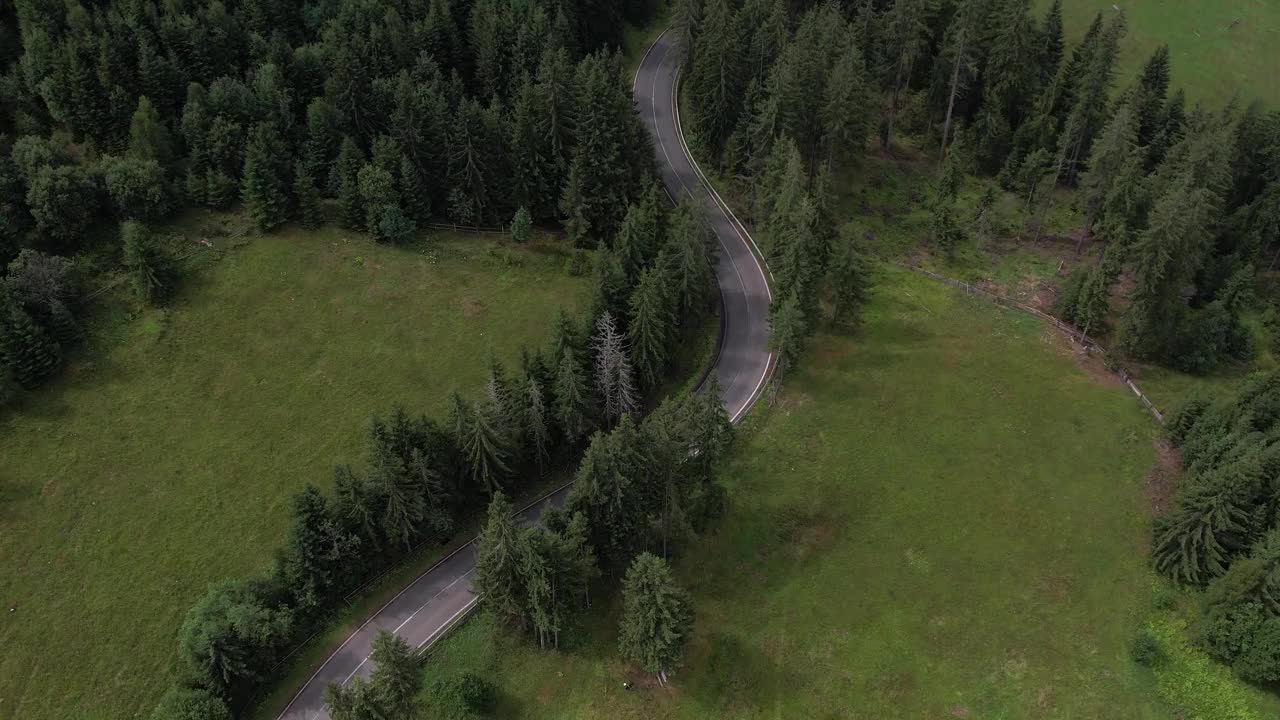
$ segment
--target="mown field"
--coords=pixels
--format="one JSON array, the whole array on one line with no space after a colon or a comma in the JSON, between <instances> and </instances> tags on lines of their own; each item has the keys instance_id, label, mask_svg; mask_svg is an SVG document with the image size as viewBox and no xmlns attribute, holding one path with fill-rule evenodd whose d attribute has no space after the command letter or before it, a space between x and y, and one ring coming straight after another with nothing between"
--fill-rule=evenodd
<instances>
[{"instance_id":1,"label":"mown field","mask_svg":"<svg viewBox=\"0 0 1280 720\"><path fill-rule=\"evenodd\" d=\"M474 672L498 684L501 700L494 717L515 718L1164 718L1187 697L1230 697L1251 718L1274 717L1276 706L1211 665L1169 630L1171 661L1154 673L1133 663L1127 650L1137 628L1156 620L1164 630L1178 622L1176 612L1155 610L1160 584L1147 568L1155 426L1126 391L1078 359L1038 321L1005 312L905 271L885 268L860 335L818 335L802 368L789 380L775 407L754 412L722 477L731 494L729 513L699 547L677 563L678 576L694 594L697 630L685 666L669 688L622 688L623 679L642 680L616 660L616 603L600 606L557 652L543 653L480 614L444 643L424 668L428 684L453 673ZM433 717L429 689L422 717Z\"/></svg>"},{"instance_id":2,"label":"mown field","mask_svg":"<svg viewBox=\"0 0 1280 720\"><path fill-rule=\"evenodd\" d=\"M1280 107L1280 56L1275 49L1280 39L1280 4L1272 0L1234 0L1230 2L1206 2L1202 0L1131 0L1117 3L1112 0L1063 0L1064 24L1069 43L1077 42L1097 12L1113 14L1118 6L1128 14L1129 34L1122 44L1119 72L1122 87L1134 75L1157 46L1169 44L1173 71L1173 88L1184 87L1190 102L1201 101L1221 105L1236 95L1245 103L1257 98L1273 109ZM1035 0L1040 13L1050 5L1050 0Z\"/></svg>"},{"instance_id":3,"label":"mown field","mask_svg":"<svg viewBox=\"0 0 1280 720\"><path fill-rule=\"evenodd\" d=\"M547 336L558 307L585 303L588 282L567 275L559 247L545 242L522 250L481 236L434 236L418 249L390 249L336 228L308 232L292 229L275 236L215 239L205 266L188 278L170 308L131 315L119 308L101 313L91 346L74 359L62 377L0 423L0 718L144 718L173 673L176 633L186 609L211 580L240 576L266 567L283 531L288 498L308 481L327 487L333 464L360 461L368 418L399 403L414 411L443 414L450 392L479 393L489 353L514 364L521 344L538 344Z\"/></svg>"}]
</instances>

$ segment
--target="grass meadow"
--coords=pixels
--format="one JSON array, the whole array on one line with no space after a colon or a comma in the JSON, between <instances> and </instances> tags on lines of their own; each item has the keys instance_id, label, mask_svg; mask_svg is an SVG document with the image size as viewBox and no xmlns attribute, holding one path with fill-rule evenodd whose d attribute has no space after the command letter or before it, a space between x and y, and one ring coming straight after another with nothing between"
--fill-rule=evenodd
<instances>
[{"instance_id":1,"label":"grass meadow","mask_svg":"<svg viewBox=\"0 0 1280 720\"><path fill-rule=\"evenodd\" d=\"M501 701L494 717L576 719L791 718L1115 718L1163 720L1183 697L1231 696L1250 718L1274 717L1275 705L1209 663L1169 627L1181 621L1155 609L1161 585L1147 568L1155 423L1126 391L1080 359L1040 322L986 304L906 271L884 268L861 333L819 335L771 408L758 408L747 421L722 477L730 492L729 510L716 529L676 565L678 577L692 592L698 620L686 663L669 688L655 688L618 662L616 648L617 600L599 605L556 652L542 652L481 613L440 646L424 667L428 682L453 673L474 672L498 684ZM1158 620L1176 661L1153 673L1130 660L1128 646L1138 628ZM623 679L637 680L642 687L623 690ZM424 717L433 717L429 689Z\"/></svg>"},{"instance_id":2,"label":"grass meadow","mask_svg":"<svg viewBox=\"0 0 1280 720\"><path fill-rule=\"evenodd\" d=\"M1123 42L1118 70L1118 83L1121 87L1131 81L1154 49L1161 44L1169 45L1172 64L1172 88L1184 88L1190 103L1201 101L1213 106L1221 106L1237 95L1243 104L1259 99L1271 109L1280 109L1280 53L1275 52L1280 40L1280 5L1273 0L1235 0L1228 2L1197 0L1063 0L1064 23L1068 44L1078 42L1096 13L1102 12L1106 18L1120 7L1128 16L1128 34ZM1050 4L1050 0L1036 0L1037 11L1042 13Z\"/></svg>"},{"instance_id":3,"label":"grass meadow","mask_svg":"<svg viewBox=\"0 0 1280 720\"><path fill-rule=\"evenodd\" d=\"M350 232L329 228L313 231L290 229L272 236L215 239L167 309L138 311L128 304L109 303L96 319L90 347L73 358L61 378L0 419L0 648L0 718L144 718L173 673L176 634L185 611L210 581L264 570L283 534L289 497L308 482L327 487L333 464L361 461L367 420L396 406L441 415L451 392L479 393L490 353L513 365L523 344L536 345L547 337L559 305L575 308L586 301L588 281L567 275L559 246L548 241L517 249L492 237L437 235L413 249L384 248ZM184 229L191 239L201 234L195 223Z\"/></svg>"}]
</instances>

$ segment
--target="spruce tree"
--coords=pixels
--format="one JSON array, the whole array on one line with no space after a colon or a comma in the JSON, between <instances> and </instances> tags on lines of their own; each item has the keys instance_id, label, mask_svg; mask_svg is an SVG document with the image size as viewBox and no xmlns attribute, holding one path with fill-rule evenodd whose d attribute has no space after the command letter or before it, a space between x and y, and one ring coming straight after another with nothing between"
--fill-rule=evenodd
<instances>
[{"instance_id":1,"label":"spruce tree","mask_svg":"<svg viewBox=\"0 0 1280 720\"><path fill-rule=\"evenodd\" d=\"M520 566L524 537L518 527L513 508L503 493L497 491L489 504L486 523L476 541L475 588L499 617L509 620L523 619L525 612L525 590Z\"/></svg>"},{"instance_id":2,"label":"spruce tree","mask_svg":"<svg viewBox=\"0 0 1280 720\"><path fill-rule=\"evenodd\" d=\"M391 716L410 717L414 714L417 696L421 688L423 678L417 653L404 639L384 629L378 632L371 644L372 650L370 658L373 662L374 669L370 677L370 683L376 693L379 705Z\"/></svg>"},{"instance_id":3,"label":"spruce tree","mask_svg":"<svg viewBox=\"0 0 1280 720\"><path fill-rule=\"evenodd\" d=\"M832 318L834 322L852 326L858 325L861 309L869 297L871 269L867 260L851 238L846 238L841 249L836 255L831 270L831 283L833 287L834 295Z\"/></svg>"},{"instance_id":4,"label":"spruce tree","mask_svg":"<svg viewBox=\"0 0 1280 720\"><path fill-rule=\"evenodd\" d=\"M278 130L273 124L259 123L251 132L245 154L242 187L242 197L247 212L257 228L262 231L272 230L287 220L289 211L288 182L281 166L287 154L287 148Z\"/></svg>"},{"instance_id":5,"label":"spruce tree","mask_svg":"<svg viewBox=\"0 0 1280 720\"><path fill-rule=\"evenodd\" d=\"M977 70L976 57L982 37L988 4L987 0L962 0L956 8L953 21L949 24L944 40L943 53L950 56L950 78L948 83L947 106L942 132L941 148L944 158L951 138L954 108L960 93L968 87L971 75Z\"/></svg>"},{"instance_id":6,"label":"spruce tree","mask_svg":"<svg viewBox=\"0 0 1280 720\"><path fill-rule=\"evenodd\" d=\"M530 238L532 222L529 212L525 206L521 206L517 211L511 222L511 236L513 241L519 244L526 244Z\"/></svg>"},{"instance_id":7,"label":"spruce tree","mask_svg":"<svg viewBox=\"0 0 1280 720\"><path fill-rule=\"evenodd\" d=\"M17 384L26 389L34 389L57 370L62 359L58 345L40 328L17 302L0 296L0 365L4 366Z\"/></svg>"},{"instance_id":8,"label":"spruce tree","mask_svg":"<svg viewBox=\"0 0 1280 720\"><path fill-rule=\"evenodd\" d=\"M976 151L987 168L996 168L1002 165L1009 150L1013 131L1023 123L1040 81L1040 69L1032 59L1038 56L1040 41L1026 0L1011 0L995 11L993 18L994 32L984 74L983 108L978 124L979 142Z\"/></svg>"},{"instance_id":9,"label":"spruce tree","mask_svg":"<svg viewBox=\"0 0 1280 720\"><path fill-rule=\"evenodd\" d=\"M156 244L146 226L134 221L128 221L121 225L121 234L124 265L129 272L134 291L140 300L149 304L160 304L172 294L176 278L176 268L168 253Z\"/></svg>"},{"instance_id":10,"label":"spruce tree","mask_svg":"<svg viewBox=\"0 0 1280 720\"><path fill-rule=\"evenodd\" d=\"M1170 80L1170 61L1168 45L1161 45L1153 53L1144 66L1139 78L1136 105L1137 124L1136 141L1141 147L1150 145L1161 126Z\"/></svg>"},{"instance_id":11,"label":"spruce tree","mask_svg":"<svg viewBox=\"0 0 1280 720\"><path fill-rule=\"evenodd\" d=\"M1062 0L1053 0L1046 14L1041 34L1042 40L1042 46L1040 54L1040 77L1041 85L1047 85L1057 74L1063 55L1065 45L1063 28L1062 5Z\"/></svg>"},{"instance_id":12,"label":"spruce tree","mask_svg":"<svg viewBox=\"0 0 1280 720\"><path fill-rule=\"evenodd\" d=\"M1139 150L1137 141L1138 119L1133 98L1129 95L1120 104L1092 147L1087 170L1081 181L1081 189L1084 196L1085 211L1084 228L1077 246L1077 253L1088 237L1111 189L1112 185Z\"/></svg>"},{"instance_id":13,"label":"spruce tree","mask_svg":"<svg viewBox=\"0 0 1280 720\"><path fill-rule=\"evenodd\" d=\"M673 282L678 298L677 316L684 318L698 318L707 312L714 282L709 249L712 236L702 215L687 197L682 197L671 218L668 246L674 258L675 271Z\"/></svg>"},{"instance_id":14,"label":"spruce tree","mask_svg":"<svg viewBox=\"0 0 1280 720\"><path fill-rule=\"evenodd\" d=\"M743 44L728 0L706 0L701 13L701 25L692 50L692 66L686 82L692 104L693 124L700 140L706 147L712 158L719 158L725 142L733 131L741 105L744 84L741 53Z\"/></svg>"},{"instance_id":15,"label":"spruce tree","mask_svg":"<svg viewBox=\"0 0 1280 720\"><path fill-rule=\"evenodd\" d=\"M632 563L623 582L623 614L620 624L619 650L624 659L655 675L661 684L666 682L666 673L679 664L692 633L693 613L689 596L675 581L666 562L651 553L641 553Z\"/></svg>"},{"instance_id":16,"label":"spruce tree","mask_svg":"<svg viewBox=\"0 0 1280 720\"><path fill-rule=\"evenodd\" d=\"M669 342L674 336L675 317L670 306L669 283L666 273L657 267L651 267L642 272L631 298L631 321L628 328L629 343L642 379L648 388L657 387L669 354Z\"/></svg>"},{"instance_id":17,"label":"spruce tree","mask_svg":"<svg viewBox=\"0 0 1280 720\"><path fill-rule=\"evenodd\" d=\"M570 443L576 442L585 436L591 427L592 407L590 392L585 374L580 364L576 361L572 348L566 347L563 351L557 368L555 387L555 414L557 423Z\"/></svg>"},{"instance_id":18,"label":"spruce tree","mask_svg":"<svg viewBox=\"0 0 1280 720\"><path fill-rule=\"evenodd\" d=\"M341 208L341 216L342 224L349 229L359 230L364 228L365 218L365 207L362 199L359 178L359 174L364 164L363 154L354 140L348 136L343 138L334 168L334 176L332 184L336 192Z\"/></svg>"},{"instance_id":19,"label":"spruce tree","mask_svg":"<svg viewBox=\"0 0 1280 720\"><path fill-rule=\"evenodd\" d=\"M885 120L882 144L885 150L891 149L901 93L909 87L915 62L926 52L929 40L929 26L938 9L936 0L894 0L888 15L888 25L886 30L890 44L888 57L887 77L891 77L889 106Z\"/></svg>"},{"instance_id":20,"label":"spruce tree","mask_svg":"<svg viewBox=\"0 0 1280 720\"><path fill-rule=\"evenodd\" d=\"M322 220L321 215L322 210L320 193L308 162L301 160L295 163L293 193L296 199L297 212L298 218L305 227L312 228L317 227Z\"/></svg>"},{"instance_id":21,"label":"spruce tree","mask_svg":"<svg viewBox=\"0 0 1280 720\"><path fill-rule=\"evenodd\" d=\"M173 143L168 130L162 122L159 115L147 97L143 95L138 98L137 106L130 123L130 135L129 152L131 156L143 160L150 160L166 165L173 160Z\"/></svg>"},{"instance_id":22,"label":"spruce tree","mask_svg":"<svg viewBox=\"0 0 1280 720\"><path fill-rule=\"evenodd\" d=\"M500 490L502 481L509 472L509 462L511 451L508 438L503 435L503 423L489 405L477 403L469 407L455 395L453 409L455 433L475 485L491 495Z\"/></svg>"},{"instance_id":23,"label":"spruce tree","mask_svg":"<svg viewBox=\"0 0 1280 720\"><path fill-rule=\"evenodd\" d=\"M771 308L770 323L769 350L777 355L776 374L780 383L796 363L802 353L808 331L807 323L797 293L793 290L786 298L775 302L775 307Z\"/></svg>"},{"instance_id":24,"label":"spruce tree","mask_svg":"<svg viewBox=\"0 0 1280 720\"><path fill-rule=\"evenodd\" d=\"M534 459L539 475L543 474L550 457L551 444L552 440L542 388L536 380L531 378L526 382L527 406L524 414L526 422L524 433L529 439Z\"/></svg>"}]
</instances>

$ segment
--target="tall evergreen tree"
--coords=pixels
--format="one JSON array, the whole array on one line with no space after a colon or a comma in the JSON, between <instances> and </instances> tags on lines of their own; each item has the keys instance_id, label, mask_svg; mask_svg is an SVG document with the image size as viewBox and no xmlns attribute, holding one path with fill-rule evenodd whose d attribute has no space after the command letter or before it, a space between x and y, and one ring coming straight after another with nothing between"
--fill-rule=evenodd
<instances>
[{"instance_id":1,"label":"tall evergreen tree","mask_svg":"<svg viewBox=\"0 0 1280 720\"><path fill-rule=\"evenodd\" d=\"M644 553L636 557L628 570L623 585L623 614L620 626L619 648L623 658L638 665L644 670L657 676L660 682L665 682L667 672L678 664L691 635L693 614L688 594L676 584L665 560L648 553Z\"/></svg>"},{"instance_id":2,"label":"tall evergreen tree","mask_svg":"<svg viewBox=\"0 0 1280 720\"><path fill-rule=\"evenodd\" d=\"M511 451L508 438L503 435L503 424L490 405L477 403L470 408L455 394L453 409L454 426L458 444L463 453L474 484L491 495L499 491L503 480L508 473Z\"/></svg>"},{"instance_id":3,"label":"tall evergreen tree","mask_svg":"<svg viewBox=\"0 0 1280 720\"><path fill-rule=\"evenodd\" d=\"M894 0L888 15L887 35L889 40L888 75L891 79L889 89L890 94L882 141L883 147L887 150L891 148L901 93L908 88L916 61L926 52L929 39L929 26L938 10L936 0Z\"/></svg>"},{"instance_id":4,"label":"tall evergreen tree","mask_svg":"<svg viewBox=\"0 0 1280 720\"><path fill-rule=\"evenodd\" d=\"M669 342L673 339L676 320L671 308L670 279L659 265L643 270L631 298L631 319L628 329L629 344L634 354L636 365L646 386L650 388L657 387L669 356Z\"/></svg>"},{"instance_id":5,"label":"tall evergreen tree","mask_svg":"<svg viewBox=\"0 0 1280 720\"><path fill-rule=\"evenodd\" d=\"M276 228L286 220L289 214L288 175L283 165L288 153L287 147L276 126L268 123L261 123L253 127L245 153L242 189L242 196L247 212L259 230L266 231Z\"/></svg>"},{"instance_id":6,"label":"tall evergreen tree","mask_svg":"<svg viewBox=\"0 0 1280 720\"><path fill-rule=\"evenodd\" d=\"M1116 178L1124 171L1126 163L1138 153L1137 141L1139 121L1133 97L1128 95L1119 105L1092 148L1086 172L1081 183L1085 207L1084 228L1077 246L1077 252L1088 237Z\"/></svg>"},{"instance_id":7,"label":"tall evergreen tree","mask_svg":"<svg viewBox=\"0 0 1280 720\"><path fill-rule=\"evenodd\" d=\"M176 276L176 268L168 253L157 245L146 226L134 221L128 221L121 225L124 265L129 272L134 291L140 300L149 304L160 304L172 294Z\"/></svg>"},{"instance_id":8,"label":"tall evergreen tree","mask_svg":"<svg viewBox=\"0 0 1280 720\"><path fill-rule=\"evenodd\" d=\"M1141 146L1149 146L1154 139L1163 119L1164 107L1170 82L1170 59L1167 45L1161 45L1153 53L1144 66L1139 78L1137 89L1139 94L1136 99L1137 129L1136 143Z\"/></svg>"},{"instance_id":9,"label":"tall evergreen tree","mask_svg":"<svg viewBox=\"0 0 1280 720\"><path fill-rule=\"evenodd\" d=\"M173 159L173 143L168 130L164 125L159 115L147 97L143 95L138 98L137 106L130 123L130 133L129 152L131 156L144 160L151 160L167 166Z\"/></svg>"},{"instance_id":10,"label":"tall evergreen tree","mask_svg":"<svg viewBox=\"0 0 1280 720\"><path fill-rule=\"evenodd\" d=\"M692 104L694 124L700 139L713 158L719 158L725 143L735 126L745 86L742 58L742 39L728 0L704 0L701 15L701 23L692 51L692 65L687 83Z\"/></svg>"},{"instance_id":11,"label":"tall evergreen tree","mask_svg":"<svg viewBox=\"0 0 1280 720\"><path fill-rule=\"evenodd\" d=\"M27 389L35 388L56 371L62 361L59 346L37 325L20 305L0 296L0 365L5 365L17 384Z\"/></svg>"},{"instance_id":12,"label":"tall evergreen tree","mask_svg":"<svg viewBox=\"0 0 1280 720\"><path fill-rule=\"evenodd\" d=\"M349 229L358 230L364 228L366 212L360 189L359 174L364 164L363 154L358 145L350 136L343 138L334 168L334 176L331 185L336 193L341 207L341 216L342 224Z\"/></svg>"},{"instance_id":13,"label":"tall evergreen tree","mask_svg":"<svg viewBox=\"0 0 1280 720\"><path fill-rule=\"evenodd\" d=\"M486 523L476 541L475 588L497 614L507 620L521 619L524 615L525 593L520 564L524 537L518 528L513 508L503 493L496 492L489 505Z\"/></svg>"},{"instance_id":14,"label":"tall evergreen tree","mask_svg":"<svg viewBox=\"0 0 1280 720\"><path fill-rule=\"evenodd\" d=\"M524 433L529 439L535 464L541 476L550 458L550 451L552 441L548 415L542 388L536 380L531 378L526 382L527 406L524 414L526 421Z\"/></svg>"},{"instance_id":15,"label":"tall evergreen tree","mask_svg":"<svg viewBox=\"0 0 1280 720\"><path fill-rule=\"evenodd\" d=\"M576 359L571 348L565 347L561 356L556 373L555 394L555 412L557 423L568 440L572 443L584 437L591 427L592 407L590 396L590 389L583 369Z\"/></svg>"},{"instance_id":16,"label":"tall evergreen tree","mask_svg":"<svg viewBox=\"0 0 1280 720\"><path fill-rule=\"evenodd\" d=\"M1062 5L1062 0L1053 0L1046 14L1043 26L1041 30L1042 46L1040 57L1040 81L1042 86L1047 84L1057 75L1063 55L1065 45L1063 28Z\"/></svg>"},{"instance_id":17,"label":"tall evergreen tree","mask_svg":"<svg viewBox=\"0 0 1280 720\"><path fill-rule=\"evenodd\" d=\"M320 224L322 210L320 193L311 169L311 164L303 160L295 162L294 173L293 194L296 200L297 214L298 218L306 227L313 228Z\"/></svg>"}]
</instances>

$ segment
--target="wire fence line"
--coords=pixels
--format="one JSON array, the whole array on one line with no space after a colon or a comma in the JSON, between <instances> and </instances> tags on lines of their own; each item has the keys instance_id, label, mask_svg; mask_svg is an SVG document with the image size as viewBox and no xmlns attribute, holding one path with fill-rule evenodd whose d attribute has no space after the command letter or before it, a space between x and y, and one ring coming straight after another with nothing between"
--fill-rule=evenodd
<instances>
[{"instance_id":1,"label":"wire fence line","mask_svg":"<svg viewBox=\"0 0 1280 720\"><path fill-rule=\"evenodd\" d=\"M893 263L935 280L956 287L972 294L984 297L1001 306L1033 316L1052 325L1085 349L1086 353L1095 353L1106 358L1107 350L1077 328L1063 321L1038 309L1003 295L994 293L957 279L934 272L918 266L900 263ZM1145 395L1124 367L1112 366L1108 363L1106 368L1113 373L1132 391L1139 401L1160 423L1164 423L1164 415L1149 397Z\"/></svg>"}]
</instances>

